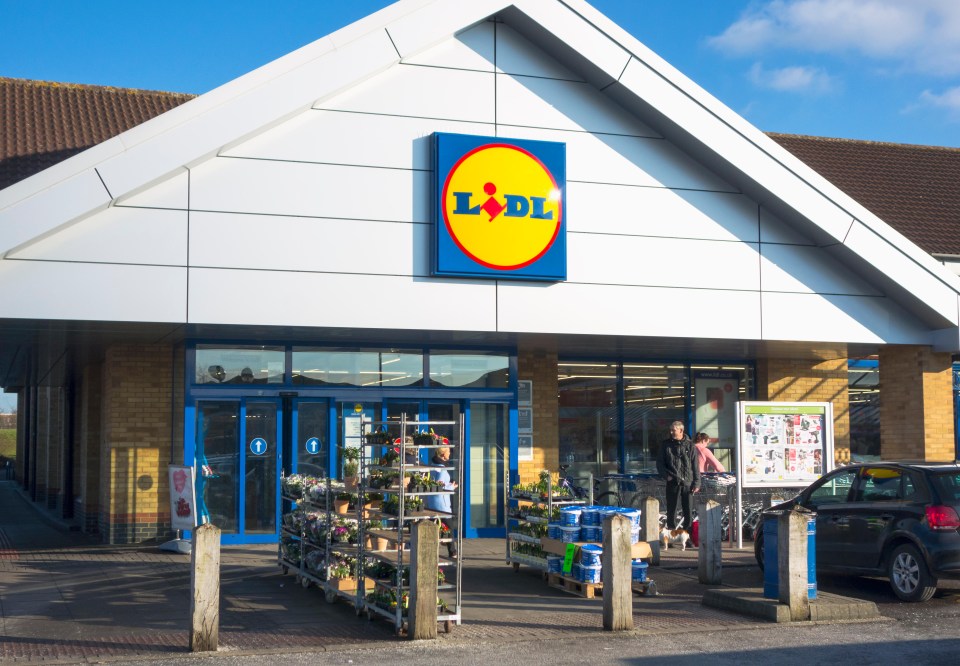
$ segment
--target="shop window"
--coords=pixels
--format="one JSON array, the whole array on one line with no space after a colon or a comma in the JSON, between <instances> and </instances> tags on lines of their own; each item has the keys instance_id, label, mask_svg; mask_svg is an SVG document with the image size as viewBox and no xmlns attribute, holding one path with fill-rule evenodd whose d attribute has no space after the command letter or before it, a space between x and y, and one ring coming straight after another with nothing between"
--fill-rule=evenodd
<instances>
[{"instance_id":1,"label":"shop window","mask_svg":"<svg viewBox=\"0 0 960 666\"><path fill-rule=\"evenodd\" d=\"M623 364L624 399L625 471L629 473L656 473L656 461L661 443L669 434L669 425L676 420L685 422L685 402L687 391L687 373L684 365L644 364Z\"/></svg>"},{"instance_id":2,"label":"shop window","mask_svg":"<svg viewBox=\"0 0 960 666\"><path fill-rule=\"evenodd\" d=\"M709 446L721 464L729 471L734 471L736 467L735 457L737 437L736 429L737 417L737 402L746 400L751 392L752 376L752 367L744 365L733 365L695 364L690 367L693 385L693 399L694 423L689 434L692 439L698 431L705 433L709 438Z\"/></svg>"},{"instance_id":3,"label":"shop window","mask_svg":"<svg viewBox=\"0 0 960 666\"><path fill-rule=\"evenodd\" d=\"M245 384L282 384L284 380L284 347L196 345L195 384L224 384L228 385Z\"/></svg>"},{"instance_id":4,"label":"shop window","mask_svg":"<svg viewBox=\"0 0 960 666\"><path fill-rule=\"evenodd\" d=\"M424 355L418 351L390 350L352 350L293 347L292 374L294 384L325 386L344 386L369 388L380 387L419 387L424 385Z\"/></svg>"},{"instance_id":5,"label":"shop window","mask_svg":"<svg viewBox=\"0 0 960 666\"><path fill-rule=\"evenodd\" d=\"M850 360L848 364L848 387L850 442L851 459L855 461L867 461L880 460L880 377L878 361L874 358Z\"/></svg>"},{"instance_id":6,"label":"shop window","mask_svg":"<svg viewBox=\"0 0 960 666\"><path fill-rule=\"evenodd\" d=\"M620 425L617 388L617 363L570 363L560 362L558 366L559 442L560 463L570 465L569 473L576 477L585 476L589 471L598 476L617 472L619 467L619 441Z\"/></svg>"},{"instance_id":7,"label":"shop window","mask_svg":"<svg viewBox=\"0 0 960 666\"><path fill-rule=\"evenodd\" d=\"M506 389L509 383L509 355L487 354L473 352L431 351L429 356L430 366L430 384L446 387L456 387Z\"/></svg>"}]
</instances>

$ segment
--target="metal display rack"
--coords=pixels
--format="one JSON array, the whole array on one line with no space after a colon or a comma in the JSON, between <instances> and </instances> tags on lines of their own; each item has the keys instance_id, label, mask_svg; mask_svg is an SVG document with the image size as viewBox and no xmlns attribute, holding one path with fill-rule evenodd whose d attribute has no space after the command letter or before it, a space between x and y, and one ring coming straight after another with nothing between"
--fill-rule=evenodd
<instances>
[{"instance_id":1,"label":"metal display rack","mask_svg":"<svg viewBox=\"0 0 960 666\"><path fill-rule=\"evenodd\" d=\"M278 563L286 574L295 569L298 582L305 588L313 584L324 591L326 601L331 604L337 597L341 597L358 607L361 602L360 581L363 561L360 544L337 540L334 534L335 519L357 524L358 534L362 523L359 512L352 515L337 513L333 509L337 493L346 490L341 484L328 478L322 480L314 489L304 488L301 496L295 496L283 491L281 499L291 503L291 511L285 512L278 552ZM331 572L340 558L354 560L353 577L332 577ZM292 557L295 552L298 556L296 560Z\"/></svg>"},{"instance_id":2,"label":"metal display rack","mask_svg":"<svg viewBox=\"0 0 960 666\"><path fill-rule=\"evenodd\" d=\"M518 494L514 492L509 481L509 470L505 470L504 497L507 510L507 528L505 552L506 563L514 566L514 571L518 571L521 564L541 571L545 577L547 573L546 553L541 548L541 538L546 532L546 525L553 520L555 507L579 505L585 504L585 500L566 497L554 497L552 475L548 475L547 482L546 497ZM546 507L546 516L531 515L529 507ZM532 553L524 552L530 548Z\"/></svg>"},{"instance_id":3,"label":"metal display rack","mask_svg":"<svg viewBox=\"0 0 960 666\"><path fill-rule=\"evenodd\" d=\"M364 593L363 604L368 617L381 616L393 622L395 631L399 634L407 627L406 608L409 590L408 574L412 552L409 548L411 525L418 521L443 519L451 523L452 533L440 539L441 547L454 542L456 554L462 552L462 504L464 428L462 418L456 421L429 421L407 420L405 416L398 421L384 422L362 420L363 448L360 463L360 493L374 492L383 494L384 498L380 508L370 511L370 517L381 521L381 528L368 529L361 523L360 542L365 543L368 534L382 543L384 539L393 546L386 549L362 550L360 555L393 565L394 574L388 579L364 576L357 591ZM443 575L443 582L438 582L438 596L443 605L438 611L437 621L442 623L447 634L462 621L462 572L459 558L442 557L438 555L439 570ZM456 480L458 490L432 489L411 485L412 475L429 475L437 466L422 463L421 452L430 452L446 445L451 449L451 462L446 466ZM454 501L451 513L427 509L418 506L424 497L448 494ZM455 430L453 441L446 442L430 435L435 427L453 426ZM407 461L405 451L415 452L417 462ZM396 514L390 511L388 506L395 507ZM373 587L366 591L367 582Z\"/></svg>"}]
</instances>

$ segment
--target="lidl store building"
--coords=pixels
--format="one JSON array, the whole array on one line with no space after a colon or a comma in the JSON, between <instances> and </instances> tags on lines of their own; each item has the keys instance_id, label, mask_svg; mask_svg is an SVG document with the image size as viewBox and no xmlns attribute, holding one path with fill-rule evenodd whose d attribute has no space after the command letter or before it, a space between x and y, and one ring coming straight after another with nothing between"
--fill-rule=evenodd
<instances>
[{"instance_id":1,"label":"lidl store building","mask_svg":"<svg viewBox=\"0 0 960 666\"><path fill-rule=\"evenodd\" d=\"M849 366L859 358L877 360L884 373L878 453L886 458L954 459L951 356L959 351L958 277L581 0L404 0L0 191L2 362L6 389L19 392L17 479L34 498L112 544L167 538L170 532L166 465L205 461L218 476L207 484L207 507L228 543L268 542L278 538L280 474L298 471L339 474L339 450L358 415L386 421L409 418L462 422L466 536L502 535L504 471L523 481L567 463L574 474L648 471L673 419L709 434L720 459L733 463L737 400L831 401L837 462L850 459Z\"/></svg>"}]
</instances>

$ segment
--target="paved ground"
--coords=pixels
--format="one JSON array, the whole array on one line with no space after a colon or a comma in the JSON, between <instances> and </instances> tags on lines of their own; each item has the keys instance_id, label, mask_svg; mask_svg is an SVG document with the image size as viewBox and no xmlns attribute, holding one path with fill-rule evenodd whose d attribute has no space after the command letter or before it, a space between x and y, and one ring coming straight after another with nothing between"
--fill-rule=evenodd
<instances>
[{"instance_id":1,"label":"paved ground","mask_svg":"<svg viewBox=\"0 0 960 666\"><path fill-rule=\"evenodd\" d=\"M0 663L126 661L187 655L188 651L190 556L160 551L154 546L102 546L79 534L55 529L11 481L0 484ZM276 563L275 546L222 548L220 653L240 654L397 645L390 623L357 617L350 605L342 602L327 605L320 590L298 586L293 575L284 575ZM454 645L595 636L602 631L602 599L587 600L547 587L538 572L522 566L518 572L504 564L503 540L469 540L464 547L463 624L438 640ZM649 575L658 585L659 597L634 597L636 635L673 634L765 626L775 632L776 626L700 605L705 587L696 581L696 551L681 552L671 548ZM762 580L749 548L724 552L724 584L737 587L761 586Z\"/></svg>"}]
</instances>

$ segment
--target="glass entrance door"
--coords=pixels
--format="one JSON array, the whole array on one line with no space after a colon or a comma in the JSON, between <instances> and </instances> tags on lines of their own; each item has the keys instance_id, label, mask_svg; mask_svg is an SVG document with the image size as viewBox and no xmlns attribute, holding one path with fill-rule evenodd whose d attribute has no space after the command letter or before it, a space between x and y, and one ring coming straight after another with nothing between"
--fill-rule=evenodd
<instances>
[{"instance_id":1,"label":"glass entrance door","mask_svg":"<svg viewBox=\"0 0 960 666\"><path fill-rule=\"evenodd\" d=\"M505 466L508 462L509 440L508 417L508 403L484 403L470 402L467 440L470 444L467 450L465 518L465 537L505 537L504 486Z\"/></svg>"},{"instance_id":2,"label":"glass entrance door","mask_svg":"<svg viewBox=\"0 0 960 666\"><path fill-rule=\"evenodd\" d=\"M281 428L280 401L269 399L242 398L238 400L202 400L197 402L196 449L199 505L202 515L222 530L222 543L265 543L274 541L278 534L279 485Z\"/></svg>"}]
</instances>

